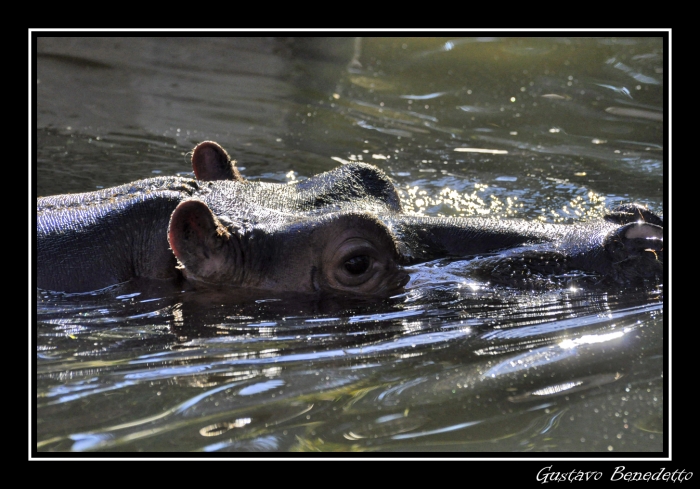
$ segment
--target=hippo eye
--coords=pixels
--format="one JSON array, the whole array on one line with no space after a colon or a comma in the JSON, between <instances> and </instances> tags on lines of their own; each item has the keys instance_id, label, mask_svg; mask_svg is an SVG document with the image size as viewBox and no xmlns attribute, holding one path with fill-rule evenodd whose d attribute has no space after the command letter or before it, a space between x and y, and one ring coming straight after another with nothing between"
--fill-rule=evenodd
<instances>
[{"instance_id":1,"label":"hippo eye","mask_svg":"<svg viewBox=\"0 0 700 489\"><path fill-rule=\"evenodd\" d=\"M348 259L344 264L345 269L352 275L359 275L365 273L369 269L371 262L370 256L365 255L361 255Z\"/></svg>"}]
</instances>

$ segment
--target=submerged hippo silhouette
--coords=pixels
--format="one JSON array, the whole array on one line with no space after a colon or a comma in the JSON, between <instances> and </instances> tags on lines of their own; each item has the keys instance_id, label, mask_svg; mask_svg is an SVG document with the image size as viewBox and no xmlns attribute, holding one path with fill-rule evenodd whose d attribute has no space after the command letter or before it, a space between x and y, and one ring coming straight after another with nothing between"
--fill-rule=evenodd
<instances>
[{"instance_id":1,"label":"submerged hippo silhouette","mask_svg":"<svg viewBox=\"0 0 700 489\"><path fill-rule=\"evenodd\" d=\"M228 154L215 142L205 141L196 146L191 160L196 178L156 177L93 192L37 198L37 288L68 292L92 291L136 278L184 280L195 285L309 293L335 293L385 297L399 292L410 279L402 266L445 257L469 258L464 270L478 278L514 287L540 286L575 270L588 273L604 284L642 284L660 280L663 273L663 220L642 206L631 204L616 207L601 219L577 224L554 224L514 219L420 217L403 214L398 193L388 177L376 167L362 163L351 163L293 184L250 182L242 178Z\"/></svg>"}]
</instances>

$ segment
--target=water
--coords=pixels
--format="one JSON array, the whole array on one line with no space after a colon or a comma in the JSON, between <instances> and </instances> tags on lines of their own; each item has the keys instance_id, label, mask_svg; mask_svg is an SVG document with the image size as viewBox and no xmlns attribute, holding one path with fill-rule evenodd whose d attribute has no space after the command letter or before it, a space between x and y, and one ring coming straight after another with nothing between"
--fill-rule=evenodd
<instances>
[{"instance_id":1,"label":"water","mask_svg":"<svg viewBox=\"0 0 700 489\"><path fill-rule=\"evenodd\" d=\"M450 452L459 456L530 453L645 453L658 456L665 450L667 337L664 316L664 284L653 290L586 290L573 287L544 292L517 291L478 282L460 273L459 262L439 261L412 267L405 293L386 300L319 301L271 293L264 297L233 297L193 291L175 291L137 282L82 296L36 292L35 339L35 447L36 453L173 452L268 454L275 452ZM621 202L641 202L663 216L665 199L664 44L662 37L493 37L455 38L38 38L36 64L36 165L34 183L37 196L98 189L156 175L192 175L187 154L200 140L216 140L233 155L246 179L283 183L298 181L348 161L365 161L379 166L397 183L406 210L417 214L530 218L565 223L600 217L605 208Z\"/></svg>"}]
</instances>

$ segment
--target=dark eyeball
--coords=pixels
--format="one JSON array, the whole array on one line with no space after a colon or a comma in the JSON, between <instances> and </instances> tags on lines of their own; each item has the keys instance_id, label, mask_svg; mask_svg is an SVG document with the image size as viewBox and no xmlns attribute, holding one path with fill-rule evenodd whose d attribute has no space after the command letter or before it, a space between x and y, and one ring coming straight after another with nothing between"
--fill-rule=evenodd
<instances>
[{"instance_id":1,"label":"dark eyeball","mask_svg":"<svg viewBox=\"0 0 700 489\"><path fill-rule=\"evenodd\" d=\"M369 269L371 262L370 256L365 255L361 255L348 259L344 264L345 269L352 275L360 275L364 273Z\"/></svg>"}]
</instances>

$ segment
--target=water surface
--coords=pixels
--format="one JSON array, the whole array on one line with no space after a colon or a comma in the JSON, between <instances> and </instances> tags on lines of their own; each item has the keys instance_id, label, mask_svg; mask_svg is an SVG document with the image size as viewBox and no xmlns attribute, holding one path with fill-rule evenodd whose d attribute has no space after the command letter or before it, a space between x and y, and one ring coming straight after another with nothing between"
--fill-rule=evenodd
<instances>
[{"instance_id":1,"label":"water surface","mask_svg":"<svg viewBox=\"0 0 700 489\"><path fill-rule=\"evenodd\" d=\"M438 261L414 266L405 292L386 300L314 300L271 293L263 297L215 295L193 290L175 291L137 282L92 294L70 295L36 291L35 339L36 451L40 453L227 452L259 453L288 452L452 452L466 456L524 453L660 453L664 450L666 334L664 315L664 283L651 290L589 290L576 284L549 291L514 290L479 282L460 272L459 262ZM514 217L566 223L601 217L605 209L622 202L638 201L663 216L665 195L664 46L662 37L266 38L52 38L39 36L36 46L35 195L90 191L157 175L192 175L187 154L200 140L215 140L229 151L246 179L283 183L299 181L352 160L376 164L395 181L407 211L425 215Z\"/></svg>"}]
</instances>

